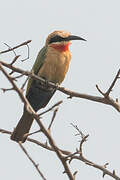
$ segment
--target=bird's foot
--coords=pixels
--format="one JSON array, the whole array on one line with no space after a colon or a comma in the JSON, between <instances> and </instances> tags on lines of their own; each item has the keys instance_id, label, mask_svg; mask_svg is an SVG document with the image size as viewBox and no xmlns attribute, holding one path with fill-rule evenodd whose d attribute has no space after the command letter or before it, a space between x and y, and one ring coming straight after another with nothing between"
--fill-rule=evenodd
<instances>
[{"instance_id":1,"label":"bird's foot","mask_svg":"<svg viewBox=\"0 0 120 180\"><path fill-rule=\"evenodd\" d=\"M45 87L48 88L49 88L49 82L46 78L45 80Z\"/></svg>"},{"instance_id":2,"label":"bird's foot","mask_svg":"<svg viewBox=\"0 0 120 180\"><path fill-rule=\"evenodd\" d=\"M55 83L56 87L54 88L57 90L59 86L59 83Z\"/></svg>"}]
</instances>

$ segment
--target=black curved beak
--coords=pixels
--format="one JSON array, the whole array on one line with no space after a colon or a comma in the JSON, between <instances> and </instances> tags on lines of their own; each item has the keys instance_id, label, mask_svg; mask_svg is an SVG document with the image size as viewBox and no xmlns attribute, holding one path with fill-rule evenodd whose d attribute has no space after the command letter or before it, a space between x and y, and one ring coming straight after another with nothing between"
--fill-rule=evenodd
<instances>
[{"instance_id":1,"label":"black curved beak","mask_svg":"<svg viewBox=\"0 0 120 180\"><path fill-rule=\"evenodd\" d=\"M88 41L78 36L72 35L71 35L66 38L65 39L66 41L75 40L79 40Z\"/></svg>"}]
</instances>

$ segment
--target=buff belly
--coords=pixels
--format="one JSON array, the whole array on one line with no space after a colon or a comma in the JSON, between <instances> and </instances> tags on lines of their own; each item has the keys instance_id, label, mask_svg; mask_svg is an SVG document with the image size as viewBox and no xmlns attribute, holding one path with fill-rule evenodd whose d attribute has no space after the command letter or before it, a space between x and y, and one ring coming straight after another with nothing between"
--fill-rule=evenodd
<instances>
[{"instance_id":1,"label":"buff belly","mask_svg":"<svg viewBox=\"0 0 120 180\"><path fill-rule=\"evenodd\" d=\"M54 48L49 48L45 61L43 65L39 71L38 74L38 76L43 77L49 81L60 84L63 81L68 70L69 65L71 57L71 55L69 51L63 52L62 53L58 51L54 50Z\"/></svg>"},{"instance_id":2,"label":"buff belly","mask_svg":"<svg viewBox=\"0 0 120 180\"><path fill-rule=\"evenodd\" d=\"M58 83L59 84L63 81L68 70L69 64L71 57L69 51L61 53L60 52L56 52L52 47L51 51L48 50L48 55L47 55L44 63L40 69L38 73L38 76L45 78L45 79L54 83ZM35 111L37 111L42 108L46 106L55 92L56 90L56 89L49 87L48 87L43 84L41 84L41 82L37 80L33 80L31 84L31 86L26 96L26 97L31 105Z\"/></svg>"}]
</instances>

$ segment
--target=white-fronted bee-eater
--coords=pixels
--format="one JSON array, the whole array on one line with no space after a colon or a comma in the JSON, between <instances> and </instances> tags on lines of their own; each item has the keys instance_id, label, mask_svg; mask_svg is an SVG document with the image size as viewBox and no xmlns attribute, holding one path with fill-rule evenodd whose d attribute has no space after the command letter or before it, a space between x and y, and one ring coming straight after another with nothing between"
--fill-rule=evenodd
<instances>
[{"instance_id":1,"label":"white-fronted bee-eater","mask_svg":"<svg viewBox=\"0 0 120 180\"><path fill-rule=\"evenodd\" d=\"M71 54L69 50L69 44L70 46L72 40L81 40L86 41L86 40L78 36L72 35L68 32L64 31L55 31L49 35L46 41L45 45L40 51L33 66L32 70L34 73L36 75L43 78L48 81L52 82L56 84L61 84L64 79L69 67L70 62L71 58ZM45 85L45 83L42 83L38 80L32 79L34 78L29 78L29 79L26 92L26 97L30 104L36 113L39 109L40 109L45 107L48 103L53 95L55 93L56 89ZM29 112L24 107L24 111L22 116L11 136L11 139L17 142L21 141L22 143L25 142L27 136L24 135L28 134L30 129L33 122L33 118Z\"/></svg>"}]
</instances>

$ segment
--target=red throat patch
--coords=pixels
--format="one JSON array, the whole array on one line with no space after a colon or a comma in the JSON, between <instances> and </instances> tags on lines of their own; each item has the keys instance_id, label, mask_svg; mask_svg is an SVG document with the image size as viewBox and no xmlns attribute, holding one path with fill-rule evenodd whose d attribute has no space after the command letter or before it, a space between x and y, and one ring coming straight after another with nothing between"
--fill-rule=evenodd
<instances>
[{"instance_id":1,"label":"red throat patch","mask_svg":"<svg viewBox=\"0 0 120 180\"><path fill-rule=\"evenodd\" d=\"M68 51L69 51L69 45L72 43L68 42L67 44L51 44L51 48L52 47L61 52Z\"/></svg>"}]
</instances>

